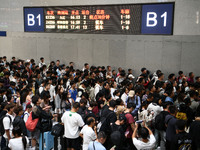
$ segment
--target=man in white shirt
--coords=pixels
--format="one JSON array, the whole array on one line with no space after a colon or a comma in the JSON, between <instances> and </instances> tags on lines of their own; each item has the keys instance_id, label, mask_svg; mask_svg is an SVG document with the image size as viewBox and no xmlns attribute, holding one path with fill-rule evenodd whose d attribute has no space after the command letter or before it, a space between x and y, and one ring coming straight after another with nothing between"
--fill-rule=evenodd
<instances>
[{"instance_id":1,"label":"man in white shirt","mask_svg":"<svg viewBox=\"0 0 200 150\"><path fill-rule=\"evenodd\" d=\"M139 133L140 138L141 136L141 140L139 140L136 138L136 134L138 129L138 123L135 123L135 128L134 132L132 136L133 143L138 150L149 150L154 149L156 141L156 140L152 132L145 124L145 122L142 123L143 127L140 128L138 133ZM150 136L150 138L147 137Z\"/></svg>"},{"instance_id":2,"label":"man in white shirt","mask_svg":"<svg viewBox=\"0 0 200 150\"><path fill-rule=\"evenodd\" d=\"M103 81L101 79L97 79L96 78L97 82L95 85L94 92L95 96L96 98L96 96L102 88L101 86L102 86Z\"/></svg>"},{"instance_id":3,"label":"man in white shirt","mask_svg":"<svg viewBox=\"0 0 200 150\"><path fill-rule=\"evenodd\" d=\"M40 59L39 68L41 68L44 64L45 66L44 58L42 56Z\"/></svg>"},{"instance_id":4,"label":"man in white shirt","mask_svg":"<svg viewBox=\"0 0 200 150\"><path fill-rule=\"evenodd\" d=\"M84 122L82 118L77 112L79 110L80 104L76 102L73 105L73 109L72 107L71 111L66 111L63 115L61 119L64 124L64 129L65 129L64 133L64 137L67 139L65 141L67 150L74 150L79 148L80 146L79 136L80 134L79 128L84 126Z\"/></svg>"},{"instance_id":5,"label":"man in white shirt","mask_svg":"<svg viewBox=\"0 0 200 150\"><path fill-rule=\"evenodd\" d=\"M13 112L15 105L13 104L8 104L6 107L8 112L7 113L3 120L3 125L5 132L3 136L6 140L6 142L4 146L7 146L9 141L12 137L12 131L13 127L12 123L14 120Z\"/></svg>"},{"instance_id":6,"label":"man in white shirt","mask_svg":"<svg viewBox=\"0 0 200 150\"><path fill-rule=\"evenodd\" d=\"M82 129L80 133L80 135L83 139L83 146L82 150L88 150L88 146L90 142L96 140L97 136L97 134L95 124L95 119L93 117L89 117L87 120L87 125L85 125ZM94 127L94 131L93 129Z\"/></svg>"}]
</instances>

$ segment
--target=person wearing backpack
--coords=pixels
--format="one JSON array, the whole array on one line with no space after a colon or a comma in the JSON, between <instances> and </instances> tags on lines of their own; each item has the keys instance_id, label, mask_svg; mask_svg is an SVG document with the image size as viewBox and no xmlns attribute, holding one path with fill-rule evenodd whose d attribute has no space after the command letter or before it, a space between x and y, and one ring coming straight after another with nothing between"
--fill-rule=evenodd
<instances>
[{"instance_id":1,"label":"person wearing backpack","mask_svg":"<svg viewBox=\"0 0 200 150\"><path fill-rule=\"evenodd\" d=\"M7 111L8 111L6 115L1 117L4 119L1 119L3 127L2 125L1 129L5 130L1 133L5 139L6 140L1 142L1 147L2 149L7 147L8 145L9 140L12 138L12 131L13 127L12 123L14 119L14 115L13 113L15 105L16 104L8 104L6 107Z\"/></svg>"},{"instance_id":2,"label":"person wearing backpack","mask_svg":"<svg viewBox=\"0 0 200 150\"><path fill-rule=\"evenodd\" d=\"M24 120L23 119L21 116L23 115L23 107L21 106L16 106L14 109L14 111L15 115L16 115L14 120L13 123L13 127L15 127L19 126L24 136L27 136L27 131Z\"/></svg>"},{"instance_id":3,"label":"person wearing backpack","mask_svg":"<svg viewBox=\"0 0 200 150\"><path fill-rule=\"evenodd\" d=\"M170 103L163 103L163 111L160 112L155 118L155 128L158 132L157 131L158 135L159 136L154 137L156 138L160 137L160 142L159 139L156 139L157 145L155 146L159 146L160 144L160 148L163 150L165 150L166 136L166 131L165 118L168 114L169 115L168 109L170 105Z\"/></svg>"},{"instance_id":4,"label":"person wearing backpack","mask_svg":"<svg viewBox=\"0 0 200 150\"><path fill-rule=\"evenodd\" d=\"M32 133L31 132L32 138L32 143L31 141L33 149L37 148L36 147L36 144L39 140L41 130L42 132L43 130L41 121L43 120L41 119L49 119L49 120L53 118L54 117L46 113L45 109L46 107L45 108L41 108L40 105L42 102L42 101L38 95L36 95L32 97L32 102L34 105L34 107L32 109L32 119L34 120L38 118L39 118L39 122L38 120L36 127Z\"/></svg>"},{"instance_id":5,"label":"person wearing backpack","mask_svg":"<svg viewBox=\"0 0 200 150\"><path fill-rule=\"evenodd\" d=\"M104 131L107 136L107 137L106 141L104 145L107 149L111 148L110 146L112 145L110 141L111 127L112 123L113 125L117 119L117 117L114 111L116 106L116 102L115 100L111 100L110 102L109 100L109 107L104 109L102 112L100 119L100 123L102 124L99 131ZM98 125L99 127L99 124Z\"/></svg>"},{"instance_id":6,"label":"person wearing backpack","mask_svg":"<svg viewBox=\"0 0 200 150\"><path fill-rule=\"evenodd\" d=\"M177 127L176 131L177 133L173 138L171 144L170 150L191 150L192 148L192 139L190 135L190 134L185 132L186 122L187 121L181 120L177 120L176 123L176 127Z\"/></svg>"},{"instance_id":7,"label":"person wearing backpack","mask_svg":"<svg viewBox=\"0 0 200 150\"><path fill-rule=\"evenodd\" d=\"M0 129L1 143L1 150L3 145L4 145L3 142L4 144L6 140L5 139L3 136L3 132L5 132L4 128L3 127L3 119L4 117L7 113L7 108L6 110L7 102L2 102L1 105L0 121Z\"/></svg>"},{"instance_id":8,"label":"person wearing backpack","mask_svg":"<svg viewBox=\"0 0 200 150\"><path fill-rule=\"evenodd\" d=\"M12 150L26 150L29 142L27 137L23 135L22 136L22 132L19 126L15 126L17 127L14 127L12 132L14 137L14 138L9 141L8 147Z\"/></svg>"},{"instance_id":9,"label":"person wearing backpack","mask_svg":"<svg viewBox=\"0 0 200 150\"><path fill-rule=\"evenodd\" d=\"M110 134L111 140L113 145L116 146L115 149L116 150L126 150L127 148L126 141L125 143L126 139L125 134L126 127L125 123L126 125L126 118L124 113L123 113L119 115L119 117L115 123L114 124L113 123L111 127L112 131L111 136Z\"/></svg>"},{"instance_id":10,"label":"person wearing backpack","mask_svg":"<svg viewBox=\"0 0 200 150\"><path fill-rule=\"evenodd\" d=\"M173 138L176 134L176 122L177 120L175 116L176 116L177 110L176 106L172 105L170 106L169 107L169 112L170 114L165 117L165 124L167 125L166 134L166 148L167 150L170 149L170 146Z\"/></svg>"}]
</instances>

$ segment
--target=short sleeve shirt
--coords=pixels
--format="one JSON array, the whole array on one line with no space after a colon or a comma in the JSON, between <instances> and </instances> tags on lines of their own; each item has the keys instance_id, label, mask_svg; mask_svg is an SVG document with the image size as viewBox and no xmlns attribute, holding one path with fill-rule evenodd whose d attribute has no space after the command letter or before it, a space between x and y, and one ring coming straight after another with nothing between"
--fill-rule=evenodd
<instances>
[{"instance_id":1,"label":"short sleeve shirt","mask_svg":"<svg viewBox=\"0 0 200 150\"><path fill-rule=\"evenodd\" d=\"M83 134L83 150L88 150L88 146L90 142L95 140L97 138L95 133L93 129L87 125L85 125L82 129L80 133Z\"/></svg>"},{"instance_id":2,"label":"short sleeve shirt","mask_svg":"<svg viewBox=\"0 0 200 150\"><path fill-rule=\"evenodd\" d=\"M154 135L151 134L148 142L146 143L144 143L144 142L137 139L138 138L133 138L133 143L138 150L153 150L153 149L155 146L156 140L154 136Z\"/></svg>"},{"instance_id":3,"label":"short sleeve shirt","mask_svg":"<svg viewBox=\"0 0 200 150\"><path fill-rule=\"evenodd\" d=\"M61 119L64 124L65 131L64 132L64 137L74 139L78 138L80 133L79 128L79 127L83 127L84 126L84 122L81 116L77 113L69 111L66 111L63 115Z\"/></svg>"},{"instance_id":4,"label":"short sleeve shirt","mask_svg":"<svg viewBox=\"0 0 200 150\"><path fill-rule=\"evenodd\" d=\"M130 113L127 113L125 116L127 120L127 128L126 132L128 132L127 138L131 138L133 133L131 126L131 124L135 122L134 118L133 117Z\"/></svg>"},{"instance_id":5,"label":"short sleeve shirt","mask_svg":"<svg viewBox=\"0 0 200 150\"><path fill-rule=\"evenodd\" d=\"M10 131L10 135L12 138L12 131L13 127L12 123L14 119L15 118L11 115L7 113L6 116L7 117L4 117L3 121L3 125L5 130L9 130ZM3 137L7 139L8 138L6 134L6 132L3 136L5 136ZM11 118L12 122L10 122L10 119ZM7 116L10 116L10 118L9 117Z\"/></svg>"}]
</instances>

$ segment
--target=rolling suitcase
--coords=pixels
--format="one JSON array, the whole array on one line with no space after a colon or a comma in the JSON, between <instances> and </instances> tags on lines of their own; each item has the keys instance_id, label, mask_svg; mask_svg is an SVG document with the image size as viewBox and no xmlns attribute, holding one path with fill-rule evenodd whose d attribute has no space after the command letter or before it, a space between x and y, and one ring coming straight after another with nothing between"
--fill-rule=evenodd
<instances>
[{"instance_id":1,"label":"rolling suitcase","mask_svg":"<svg viewBox=\"0 0 200 150\"><path fill-rule=\"evenodd\" d=\"M39 150L50 150L54 148L54 136L50 134L52 133L49 131L50 132L45 132L40 134L39 145Z\"/></svg>"}]
</instances>

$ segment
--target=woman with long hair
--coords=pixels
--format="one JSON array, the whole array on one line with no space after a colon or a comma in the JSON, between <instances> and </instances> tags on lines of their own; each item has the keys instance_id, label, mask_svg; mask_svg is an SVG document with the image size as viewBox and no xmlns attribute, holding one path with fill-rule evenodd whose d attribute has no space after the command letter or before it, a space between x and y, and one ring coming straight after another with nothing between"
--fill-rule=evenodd
<instances>
[{"instance_id":1,"label":"woman with long hair","mask_svg":"<svg viewBox=\"0 0 200 150\"><path fill-rule=\"evenodd\" d=\"M22 136L22 132L19 126L16 127L15 126L12 132L14 137L13 139L10 139L8 146L11 150L26 150L27 146L29 142L27 137L26 136Z\"/></svg>"}]
</instances>

